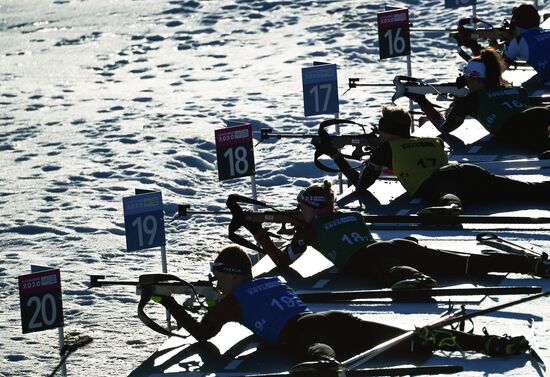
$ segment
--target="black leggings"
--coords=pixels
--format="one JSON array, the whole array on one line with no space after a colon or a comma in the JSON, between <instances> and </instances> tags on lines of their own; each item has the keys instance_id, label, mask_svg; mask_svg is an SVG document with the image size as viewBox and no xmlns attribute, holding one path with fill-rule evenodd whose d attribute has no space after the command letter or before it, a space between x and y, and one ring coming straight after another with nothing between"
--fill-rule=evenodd
<instances>
[{"instance_id":1,"label":"black leggings","mask_svg":"<svg viewBox=\"0 0 550 377\"><path fill-rule=\"evenodd\" d=\"M327 311L304 314L290 321L285 328L283 342L288 349L299 361L320 359L324 356L331 356L343 361L353 356L369 349L385 341L400 335L406 331L400 328L379 323L363 320L349 313L341 311ZM391 354L401 354L414 352L418 356L427 356L435 349L456 350L458 346L451 344L426 344L415 337L411 337L410 339L391 349ZM445 333L455 337L461 349L465 351L482 351L483 336L470 334L452 330L444 329Z\"/></svg>"},{"instance_id":2,"label":"black leggings","mask_svg":"<svg viewBox=\"0 0 550 377\"><path fill-rule=\"evenodd\" d=\"M422 183L414 196L420 197L429 201L436 202L445 194L454 194L465 204L480 202L488 203L492 202L507 201L550 200L550 181L537 183L531 182L524 182L493 174L474 164L454 164L441 167Z\"/></svg>"},{"instance_id":3,"label":"black leggings","mask_svg":"<svg viewBox=\"0 0 550 377\"><path fill-rule=\"evenodd\" d=\"M484 275L490 272L505 272L530 273L535 263L534 258L522 256L505 254L493 254L487 255L458 253L460 252L433 249L420 245L413 241L404 239L396 239L389 241L382 241L371 244L357 252L347 263L344 272L364 277L387 286L392 285L401 280L412 277L413 276L403 276L400 270L390 273L390 269L395 266L408 266L433 277L446 276Z\"/></svg>"},{"instance_id":4,"label":"black leggings","mask_svg":"<svg viewBox=\"0 0 550 377\"><path fill-rule=\"evenodd\" d=\"M533 107L512 116L503 127L501 135L498 136L499 139L511 144L523 146L537 153L539 153L550 150L550 137L548 128L550 125L550 106L542 107Z\"/></svg>"}]
</instances>

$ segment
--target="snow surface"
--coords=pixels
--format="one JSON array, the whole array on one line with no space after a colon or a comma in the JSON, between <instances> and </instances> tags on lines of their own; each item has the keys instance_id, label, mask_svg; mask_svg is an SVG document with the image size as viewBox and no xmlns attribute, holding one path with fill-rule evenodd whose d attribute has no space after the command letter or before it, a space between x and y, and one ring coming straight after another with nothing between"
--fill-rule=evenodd
<instances>
[{"instance_id":1,"label":"snow surface","mask_svg":"<svg viewBox=\"0 0 550 377\"><path fill-rule=\"evenodd\" d=\"M162 189L167 220L177 212L177 204L188 203L196 210L223 211L228 192L250 195L249 178L218 183L213 132L234 121L250 121L257 132L263 126L286 132L314 132L322 117L304 118L302 102L301 68L319 60L338 64L340 95L346 90L347 77L361 77L366 82L390 83L396 74L406 74L405 58L378 61L376 13L385 10L383 1L282 1L34 0L3 0L0 4L0 207L0 366L0 376L33 376L49 374L58 361L57 330L21 335L17 276L29 273L31 264L61 267L66 334L74 331L94 337L94 342L69 358L68 373L74 376L127 375L165 340L144 326L136 316L137 296L127 287L87 290L88 274L102 274L121 279L136 279L142 273L161 272L159 249L126 252L121 198L133 195L135 188ZM326 176L312 165L313 148L303 141L267 141L255 147L258 196L281 208L289 208L298 190ZM226 244L228 216L196 216L166 224L169 272L190 280L202 279L208 262L217 249ZM455 46L445 32L427 33L413 32L413 75L439 82L453 81L463 64L455 51ZM550 331L545 321L550 311L550 303L547 298L510 311L523 310L520 319L510 320L506 313L489 321L494 333L527 334L527 312L537 318L537 337L546 357L550 356ZM376 123L381 105L389 103L393 87L377 87L370 90L355 89L340 98L341 117ZM387 6L408 7L415 27L456 27L458 18L471 15L471 8L444 10L443 0L387 2ZM536 373L525 357L514 361L484 360L462 375L527 375ZM511 0L479 1L477 15L498 26L517 2ZM389 311L390 321L412 324L414 319ZM532 242L539 246L549 246L547 233Z\"/></svg>"}]
</instances>

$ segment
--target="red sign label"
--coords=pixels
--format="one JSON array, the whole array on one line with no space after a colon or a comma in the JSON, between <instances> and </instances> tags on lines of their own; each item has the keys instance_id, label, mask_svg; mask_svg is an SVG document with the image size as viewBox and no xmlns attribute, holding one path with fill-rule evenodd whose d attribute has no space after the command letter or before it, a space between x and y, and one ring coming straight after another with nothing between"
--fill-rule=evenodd
<instances>
[{"instance_id":1,"label":"red sign label","mask_svg":"<svg viewBox=\"0 0 550 377\"><path fill-rule=\"evenodd\" d=\"M379 13L377 14L378 22L378 28L381 29L389 28L406 25L409 25L408 9L399 9L401 10L396 10Z\"/></svg>"},{"instance_id":2,"label":"red sign label","mask_svg":"<svg viewBox=\"0 0 550 377\"><path fill-rule=\"evenodd\" d=\"M55 290L60 289L61 285L60 276L60 269L50 270L26 275L18 276L19 282L19 286L20 294L25 295L29 295L42 292Z\"/></svg>"},{"instance_id":3,"label":"red sign label","mask_svg":"<svg viewBox=\"0 0 550 377\"><path fill-rule=\"evenodd\" d=\"M215 130L216 147L222 147L249 142L252 140L251 126L252 125L248 124L243 125L224 129Z\"/></svg>"}]
</instances>

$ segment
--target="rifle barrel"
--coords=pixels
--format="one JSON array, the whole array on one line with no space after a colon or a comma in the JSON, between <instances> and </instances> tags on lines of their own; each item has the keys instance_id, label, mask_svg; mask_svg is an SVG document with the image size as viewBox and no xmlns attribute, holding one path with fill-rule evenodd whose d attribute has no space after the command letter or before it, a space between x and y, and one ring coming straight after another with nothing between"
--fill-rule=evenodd
<instances>
[{"instance_id":1,"label":"rifle barrel","mask_svg":"<svg viewBox=\"0 0 550 377\"><path fill-rule=\"evenodd\" d=\"M473 215L445 216L447 215L430 216L406 215L363 215L364 222L375 223L406 223L429 224L463 224L467 223L476 224L545 224L550 223L550 217L544 217L493 216Z\"/></svg>"},{"instance_id":2,"label":"rifle barrel","mask_svg":"<svg viewBox=\"0 0 550 377\"><path fill-rule=\"evenodd\" d=\"M284 133L267 133L266 136L273 137L282 138L280 137L291 138L317 138L320 136L317 134L302 134L286 133L282 132Z\"/></svg>"},{"instance_id":3,"label":"rifle barrel","mask_svg":"<svg viewBox=\"0 0 550 377\"><path fill-rule=\"evenodd\" d=\"M448 32L452 32L456 31L455 29L443 28L414 28L414 27L409 29L410 31L421 32L440 32L444 33Z\"/></svg>"},{"instance_id":4,"label":"rifle barrel","mask_svg":"<svg viewBox=\"0 0 550 377\"><path fill-rule=\"evenodd\" d=\"M435 225L442 224L550 224L550 217L506 216L465 215L453 216L446 215L430 216L408 215L363 215L364 222L375 224L390 223L409 224L431 224ZM293 216L297 214L296 210L283 211L247 212L246 215L255 216L282 216L286 215ZM187 215L231 215L231 211L188 211ZM270 222L267 218L266 222Z\"/></svg>"}]
</instances>

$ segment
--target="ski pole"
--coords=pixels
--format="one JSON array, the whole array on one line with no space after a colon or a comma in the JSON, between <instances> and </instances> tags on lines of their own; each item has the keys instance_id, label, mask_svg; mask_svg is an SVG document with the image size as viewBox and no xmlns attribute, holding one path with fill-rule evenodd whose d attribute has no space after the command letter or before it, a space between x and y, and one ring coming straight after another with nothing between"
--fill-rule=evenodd
<instances>
[{"instance_id":1,"label":"ski pole","mask_svg":"<svg viewBox=\"0 0 550 377\"><path fill-rule=\"evenodd\" d=\"M424 300L428 298L440 296L456 296L491 295L511 295L541 293L542 288L537 286L529 286L525 287L519 286L508 286L506 287L472 287L468 288L456 287L430 288L416 288L397 290L388 289L366 290L334 291L317 291L313 290L305 291L297 291L297 293L304 302L317 302L319 303L348 301L360 299L371 299L388 298L400 300L412 300L417 299Z\"/></svg>"},{"instance_id":2,"label":"ski pole","mask_svg":"<svg viewBox=\"0 0 550 377\"><path fill-rule=\"evenodd\" d=\"M493 246L504 246L508 252L519 255L530 255L540 257L542 256L542 254L528 248L504 239L497 235L492 233L480 233L476 235L476 240L481 243L486 245Z\"/></svg>"}]
</instances>

